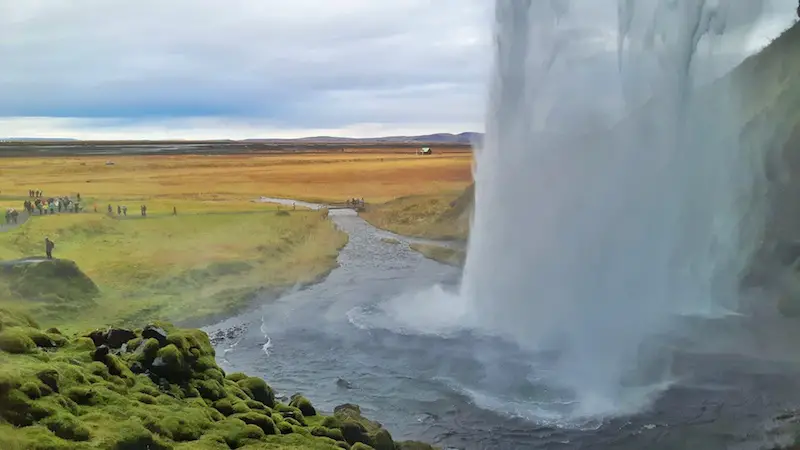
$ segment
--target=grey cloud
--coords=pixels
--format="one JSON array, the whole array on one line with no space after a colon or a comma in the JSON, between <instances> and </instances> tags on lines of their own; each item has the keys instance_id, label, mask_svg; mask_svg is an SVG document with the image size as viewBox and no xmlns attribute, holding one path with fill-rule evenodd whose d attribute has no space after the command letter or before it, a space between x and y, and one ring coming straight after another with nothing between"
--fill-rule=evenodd
<instances>
[{"instance_id":1,"label":"grey cloud","mask_svg":"<svg viewBox=\"0 0 800 450\"><path fill-rule=\"evenodd\" d=\"M27 115L91 117L187 116L194 115L256 117L296 127L340 127L355 123L482 123L491 55L493 0L136 0L56 0L36 1L0 0L0 117ZM615 77L617 0L553 0L572 29L561 57L563 82L554 90L568 102L592 94L601 102L614 102L616 92L596 92L597 81ZM793 0L770 0L769 6L780 14L793 13ZM572 66L586 69L573 75Z\"/></svg>"}]
</instances>

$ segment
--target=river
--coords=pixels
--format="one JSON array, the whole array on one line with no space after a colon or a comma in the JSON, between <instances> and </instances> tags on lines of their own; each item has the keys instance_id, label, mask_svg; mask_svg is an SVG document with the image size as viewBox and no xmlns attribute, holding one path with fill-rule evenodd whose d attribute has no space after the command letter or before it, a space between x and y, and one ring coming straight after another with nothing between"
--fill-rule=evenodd
<instances>
[{"instance_id":1,"label":"river","mask_svg":"<svg viewBox=\"0 0 800 450\"><path fill-rule=\"evenodd\" d=\"M338 258L339 265L323 281L265 303L254 310L206 328L208 332L246 324L247 330L234 340L223 341L217 348L219 364L228 372L241 371L265 378L281 396L302 392L322 411L331 411L335 405L350 402L361 405L365 415L384 424L396 439L424 440L446 448L475 449L769 449L768 442L782 439L787 424L772 419L800 403L800 367L792 350L800 341L800 329L795 322L758 310L751 315L687 321L685 333L674 345L676 352L672 365L675 381L648 410L632 416L577 425L564 423L551 414L533 418L502 393L508 390L531 390L530 396L547 401L547 387L530 378L538 369L535 358L503 342L457 330L441 335L413 332L391 325L391 305L403 304L402 314L436 306L425 297L440 288L442 296L455 289L460 279L460 270L432 261L407 248L409 240L372 227L350 210L331 210L331 219L351 237ZM316 208L320 205L297 202L299 206ZM385 240L388 236L401 240L400 244ZM776 349L775 342L787 345Z\"/></svg>"}]
</instances>

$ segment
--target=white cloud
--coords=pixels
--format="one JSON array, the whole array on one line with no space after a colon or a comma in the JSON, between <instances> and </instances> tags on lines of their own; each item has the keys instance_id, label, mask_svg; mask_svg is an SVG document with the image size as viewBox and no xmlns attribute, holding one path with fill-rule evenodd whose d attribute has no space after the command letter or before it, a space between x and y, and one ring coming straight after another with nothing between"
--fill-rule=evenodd
<instances>
[{"instance_id":1,"label":"white cloud","mask_svg":"<svg viewBox=\"0 0 800 450\"><path fill-rule=\"evenodd\" d=\"M187 137L212 135L216 137L286 135L287 130L302 134L356 135L374 132L373 124L389 134L404 134L411 130L452 131L481 130L484 116L487 76L491 65L493 0L136 0L0 0L0 119L0 135L103 136L131 133L128 137L183 134ZM571 64L597 63L597 76L612 76L616 57L616 0L575 0L561 3L577 14L576 32L569 44L575 57ZM772 13L753 34L748 47L756 49L786 26L794 11L794 0L771 0ZM578 84L590 92L596 81L583 76L564 84L571 87Z\"/></svg>"},{"instance_id":2,"label":"white cloud","mask_svg":"<svg viewBox=\"0 0 800 450\"><path fill-rule=\"evenodd\" d=\"M464 129L479 129L483 126L479 123L420 122L416 123L356 123L334 128L306 128L281 125L257 119L234 119L222 117L188 117L133 121L109 118L104 119L36 117L15 117L13 118L0 118L0 136L55 138L69 137L82 140L171 139L209 139L288 138L314 136L378 137L394 135L418 135L445 132L459 133Z\"/></svg>"}]
</instances>

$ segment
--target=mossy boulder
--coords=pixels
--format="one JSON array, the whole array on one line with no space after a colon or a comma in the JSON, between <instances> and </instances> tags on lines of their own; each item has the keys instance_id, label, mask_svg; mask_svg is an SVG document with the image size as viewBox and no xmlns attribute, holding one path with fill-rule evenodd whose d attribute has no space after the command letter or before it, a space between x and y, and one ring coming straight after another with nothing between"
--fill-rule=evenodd
<instances>
[{"instance_id":1,"label":"mossy boulder","mask_svg":"<svg viewBox=\"0 0 800 450\"><path fill-rule=\"evenodd\" d=\"M89 306L93 304L93 300L100 292L95 283L72 261L61 259L13 265L0 268L0 278L8 284L11 294L21 299L32 301L39 301L60 306Z\"/></svg>"},{"instance_id":2,"label":"mossy boulder","mask_svg":"<svg viewBox=\"0 0 800 450\"><path fill-rule=\"evenodd\" d=\"M311 417L317 415L316 409L312 405L310 401L305 397L300 395L296 395L292 397L289 406L295 407L299 409L302 414L306 417Z\"/></svg>"},{"instance_id":3,"label":"mossy boulder","mask_svg":"<svg viewBox=\"0 0 800 450\"><path fill-rule=\"evenodd\" d=\"M41 422L44 425L57 436L63 439L74 441L86 441L90 439L90 433L87 427L81 423L79 419L67 413L61 413L48 417Z\"/></svg>"},{"instance_id":4,"label":"mossy boulder","mask_svg":"<svg viewBox=\"0 0 800 450\"><path fill-rule=\"evenodd\" d=\"M173 450L199 449L272 448L348 449L360 443L376 450L387 450L394 445L390 434L377 423L364 419L357 405L344 405L336 409L333 416L321 417L308 399L296 393L287 404L276 402L273 390L264 380L239 373L226 374L216 363L207 335L199 330L179 330L167 324L157 325L166 334L160 338L142 336L140 329L117 349L111 348L106 330L71 339L54 332L41 332L25 320L13 319L13 326L5 325L1 332L31 340L23 354L0 353L0 431L11 433L25 448L49 450L87 448ZM38 350L32 337L49 347L46 351ZM132 335L126 332L113 345ZM411 446L405 450L429 449Z\"/></svg>"},{"instance_id":5,"label":"mossy boulder","mask_svg":"<svg viewBox=\"0 0 800 450\"><path fill-rule=\"evenodd\" d=\"M0 351L15 354L31 353L37 346L27 333L22 329L16 327L14 328L10 328L0 331Z\"/></svg>"},{"instance_id":6,"label":"mossy boulder","mask_svg":"<svg viewBox=\"0 0 800 450\"><path fill-rule=\"evenodd\" d=\"M265 435L271 435L280 434L279 430L271 418L266 416L267 415L252 412L241 414L237 414L231 417L241 420L247 424L255 425L262 429Z\"/></svg>"},{"instance_id":7,"label":"mossy boulder","mask_svg":"<svg viewBox=\"0 0 800 450\"><path fill-rule=\"evenodd\" d=\"M275 406L275 397L274 392L270 386L262 379L255 377L247 377L236 382L239 387L253 400L258 401L271 408Z\"/></svg>"},{"instance_id":8,"label":"mossy boulder","mask_svg":"<svg viewBox=\"0 0 800 450\"><path fill-rule=\"evenodd\" d=\"M342 425L340 429L347 442L353 444L357 442L368 444L376 450L394 450L395 444L390 433L386 430L378 423L367 419L362 416L360 406L352 404L344 404L334 408L334 416L341 421Z\"/></svg>"}]
</instances>

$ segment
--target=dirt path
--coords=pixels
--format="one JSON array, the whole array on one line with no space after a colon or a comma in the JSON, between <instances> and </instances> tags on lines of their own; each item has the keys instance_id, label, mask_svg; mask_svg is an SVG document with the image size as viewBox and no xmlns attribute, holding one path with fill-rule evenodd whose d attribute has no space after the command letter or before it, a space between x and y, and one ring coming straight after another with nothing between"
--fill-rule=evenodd
<instances>
[{"instance_id":1,"label":"dirt path","mask_svg":"<svg viewBox=\"0 0 800 450\"><path fill-rule=\"evenodd\" d=\"M19 226L25 223L29 218L29 214L24 211L20 211L17 222L16 224L6 224L4 218L0 226L0 232L4 232L10 230Z\"/></svg>"}]
</instances>

